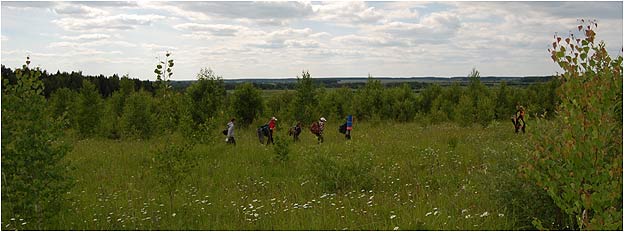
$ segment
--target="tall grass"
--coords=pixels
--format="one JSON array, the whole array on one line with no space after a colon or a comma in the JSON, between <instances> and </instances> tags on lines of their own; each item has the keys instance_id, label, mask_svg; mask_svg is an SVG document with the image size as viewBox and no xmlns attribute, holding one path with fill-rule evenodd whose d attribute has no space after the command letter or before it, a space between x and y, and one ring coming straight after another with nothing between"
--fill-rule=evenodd
<instances>
[{"instance_id":1,"label":"tall grass","mask_svg":"<svg viewBox=\"0 0 624 232\"><path fill-rule=\"evenodd\" d=\"M160 138L148 140L120 141L101 139L75 140L74 149L68 157L75 166L74 175L78 182L74 189L67 193L72 200L54 224L56 229L68 230L348 230L511 230L523 228L511 209L500 203L504 183L516 167L518 162L525 159L524 135L514 134L511 125L495 123L485 130L481 126L459 127L453 124L443 124L424 127L417 123L403 124L380 122L356 124L350 142L337 132L338 123L327 125L325 143L317 144L316 138L305 129L298 142L290 142L287 161L276 159L273 147L259 144L253 128L238 130L235 146L225 144L222 136L215 137L211 145L196 145L191 152L199 158L199 164L177 190L173 212L169 209L167 192L156 179L153 152L164 141ZM276 135L280 139L288 139L286 129L281 128Z\"/></svg>"}]
</instances>

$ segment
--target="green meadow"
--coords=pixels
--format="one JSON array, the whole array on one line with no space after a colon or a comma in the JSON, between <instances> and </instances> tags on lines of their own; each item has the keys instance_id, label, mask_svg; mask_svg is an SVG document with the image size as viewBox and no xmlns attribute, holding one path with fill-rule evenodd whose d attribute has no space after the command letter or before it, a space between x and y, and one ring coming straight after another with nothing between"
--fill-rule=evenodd
<instances>
[{"instance_id":1,"label":"green meadow","mask_svg":"<svg viewBox=\"0 0 624 232\"><path fill-rule=\"evenodd\" d=\"M149 140L121 141L97 138L71 141L75 148L65 158L71 160L76 186L67 194L70 199L58 216L58 225L53 229L68 230L517 230L523 227L513 215L513 209L506 206L502 188L510 178L515 178L516 166L527 157L526 135L513 133L512 123L494 123L489 127L460 127L455 124L425 125L414 123L367 122L354 124L353 139L348 141L337 131L338 123L329 123L326 129L325 142L318 145L315 137L305 128L298 143L289 142L287 160L277 159L273 147L260 144L253 128L236 129L236 146L225 144L224 136L216 136L210 145L195 145L191 152L199 158L199 163L176 191L172 211L167 195L156 178L153 153L167 141L181 139L161 137ZM278 141L289 140L284 125L275 133ZM4 225L6 229L14 229L9 225Z\"/></svg>"}]
</instances>

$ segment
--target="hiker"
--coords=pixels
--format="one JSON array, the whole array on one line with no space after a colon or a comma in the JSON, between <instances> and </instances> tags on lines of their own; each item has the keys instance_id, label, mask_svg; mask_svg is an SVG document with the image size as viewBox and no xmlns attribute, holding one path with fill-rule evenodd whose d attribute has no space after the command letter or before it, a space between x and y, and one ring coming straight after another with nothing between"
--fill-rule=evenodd
<instances>
[{"instance_id":1,"label":"hiker","mask_svg":"<svg viewBox=\"0 0 624 232\"><path fill-rule=\"evenodd\" d=\"M350 140L351 138L352 124L353 120L352 115L348 115L346 121L346 131L345 136L347 140Z\"/></svg>"},{"instance_id":2,"label":"hiker","mask_svg":"<svg viewBox=\"0 0 624 232\"><path fill-rule=\"evenodd\" d=\"M264 137L268 137L269 133L269 128L268 124L265 124L259 127L258 127L257 131L257 135L259 139L260 144L264 144Z\"/></svg>"},{"instance_id":3,"label":"hiker","mask_svg":"<svg viewBox=\"0 0 624 232\"><path fill-rule=\"evenodd\" d=\"M236 144L234 136L234 126L235 118L232 118L228 124L227 125L227 134L226 143L229 144Z\"/></svg>"},{"instance_id":4,"label":"hiker","mask_svg":"<svg viewBox=\"0 0 624 232\"><path fill-rule=\"evenodd\" d=\"M319 120L318 125L318 131L317 138L319 143L323 143L324 139L323 140L323 135L326 119L323 117L322 116Z\"/></svg>"},{"instance_id":5,"label":"hiker","mask_svg":"<svg viewBox=\"0 0 624 232\"><path fill-rule=\"evenodd\" d=\"M276 117L272 117L269 122L268 124L269 128L269 133L267 143L266 145L269 145L269 143L274 144L273 135L275 130L277 118Z\"/></svg>"},{"instance_id":6,"label":"hiker","mask_svg":"<svg viewBox=\"0 0 624 232\"><path fill-rule=\"evenodd\" d=\"M288 134L290 135L288 136L293 136L295 142L299 140L299 136L302 130L301 123L299 120L295 126L290 128Z\"/></svg>"},{"instance_id":7,"label":"hiker","mask_svg":"<svg viewBox=\"0 0 624 232\"><path fill-rule=\"evenodd\" d=\"M525 111L523 106L519 105L519 102L516 106L517 111L516 112L514 115L515 119L515 123L516 127L515 132L518 133L518 131L521 127L523 133L525 133L525 130L526 124L524 119ZM522 122L522 124L520 124L520 119Z\"/></svg>"}]
</instances>

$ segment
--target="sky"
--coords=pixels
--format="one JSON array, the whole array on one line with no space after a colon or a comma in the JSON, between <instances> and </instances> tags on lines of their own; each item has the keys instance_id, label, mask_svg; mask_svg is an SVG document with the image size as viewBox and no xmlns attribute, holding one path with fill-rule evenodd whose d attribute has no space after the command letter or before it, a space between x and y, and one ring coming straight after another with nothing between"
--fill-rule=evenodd
<instances>
[{"instance_id":1,"label":"sky","mask_svg":"<svg viewBox=\"0 0 624 232\"><path fill-rule=\"evenodd\" d=\"M605 41L609 54L616 56L622 54L623 40L623 2L453 2L445 1L423 2L419 1L381 2L336 1L332 2L183 2L177 1L101 2L19 2L1 1L1 63L10 68L20 67L28 54L33 64L51 72L62 71L80 71L89 75L125 75L144 80L155 80L154 68L169 50L175 63L171 80L194 80L201 68L209 68L225 79L295 77L304 70L309 71L312 77L341 77L352 76L403 77L436 76L440 77L467 76L474 67L484 76L531 76L552 75L562 70L551 60L547 50L554 40L553 35L565 36L578 32L579 19L597 19L597 39Z\"/></svg>"}]
</instances>

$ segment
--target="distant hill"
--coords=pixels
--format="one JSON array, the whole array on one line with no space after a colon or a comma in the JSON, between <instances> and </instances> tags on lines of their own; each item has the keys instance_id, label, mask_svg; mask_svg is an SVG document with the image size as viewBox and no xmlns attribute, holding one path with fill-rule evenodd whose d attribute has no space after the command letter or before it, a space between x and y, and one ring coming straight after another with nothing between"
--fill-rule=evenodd
<instances>
[{"instance_id":1,"label":"distant hill","mask_svg":"<svg viewBox=\"0 0 624 232\"><path fill-rule=\"evenodd\" d=\"M387 87L395 86L407 83L413 88L418 89L434 83L441 85L450 85L456 82L462 85L466 85L469 81L469 77L375 77L374 80L380 80L383 85ZM228 90L234 89L236 85L249 82L262 89L294 89L297 82L297 78L282 78L278 79L268 78L244 78L240 79L225 79L224 82ZM551 80L554 76L537 76L515 77L508 77L489 76L485 77L481 77L481 82L490 86L498 84L503 81L510 85L522 86L529 85L533 83L544 82ZM369 78L366 77L326 77L322 78L313 78L314 83L321 84L327 88L338 88L343 87L356 88L365 84ZM195 81L171 81L171 84L177 89L185 89Z\"/></svg>"}]
</instances>

